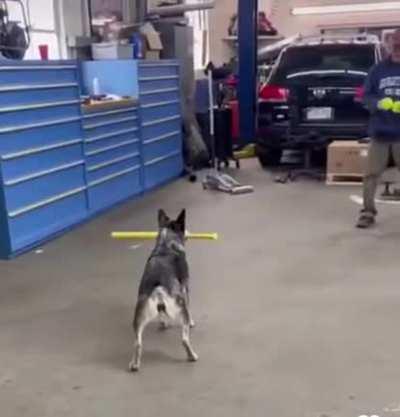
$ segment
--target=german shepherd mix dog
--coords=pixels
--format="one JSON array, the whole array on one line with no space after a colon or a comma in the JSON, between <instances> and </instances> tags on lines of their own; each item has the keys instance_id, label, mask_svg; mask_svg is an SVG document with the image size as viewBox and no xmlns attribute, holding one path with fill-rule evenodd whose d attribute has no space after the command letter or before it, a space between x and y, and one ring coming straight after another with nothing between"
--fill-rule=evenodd
<instances>
[{"instance_id":1,"label":"german shepherd mix dog","mask_svg":"<svg viewBox=\"0 0 400 417\"><path fill-rule=\"evenodd\" d=\"M194 326L189 310L189 270L185 252L185 235L186 227L185 222L186 214L184 209L175 221L170 220L164 211L160 210L158 214L159 233L154 250L147 262L140 286L133 324L135 335L135 346L132 360L129 366L130 371L134 372L139 370L141 364L142 348L142 337L145 327L153 320L160 318L161 328L166 328L167 321L179 318L182 320L182 342L189 361L194 362L198 360L198 356L192 348L190 341L190 327Z\"/></svg>"}]
</instances>

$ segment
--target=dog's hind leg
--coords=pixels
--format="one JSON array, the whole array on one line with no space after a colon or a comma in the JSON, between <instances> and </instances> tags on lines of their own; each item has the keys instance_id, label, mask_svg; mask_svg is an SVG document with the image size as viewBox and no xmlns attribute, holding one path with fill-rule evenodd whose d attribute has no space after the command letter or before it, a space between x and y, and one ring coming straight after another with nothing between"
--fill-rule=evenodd
<instances>
[{"instance_id":1,"label":"dog's hind leg","mask_svg":"<svg viewBox=\"0 0 400 417\"><path fill-rule=\"evenodd\" d=\"M143 333L148 323L154 319L157 315L157 311L151 303L149 299L145 298L146 299L139 299L136 308L133 324L135 335L135 345L132 360L129 365L129 370L132 372L138 372L141 364L142 351L143 347Z\"/></svg>"},{"instance_id":2,"label":"dog's hind leg","mask_svg":"<svg viewBox=\"0 0 400 417\"><path fill-rule=\"evenodd\" d=\"M193 319L190 309L190 296L189 285L188 283L184 285L184 291L186 300L186 304L189 316L189 324L190 328L194 328L195 326L195 322Z\"/></svg>"},{"instance_id":3,"label":"dog's hind leg","mask_svg":"<svg viewBox=\"0 0 400 417\"><path fill-rule=\"evenodd\" d=\"M196 362L198 359L198 355L194 351L191 345L190 340L190 316L186 301L186 300L182 298L178 301L181 308L182 320L182 343L185 349L187 355L188 361L192 362Z\"/></svg>"}]
</instances>

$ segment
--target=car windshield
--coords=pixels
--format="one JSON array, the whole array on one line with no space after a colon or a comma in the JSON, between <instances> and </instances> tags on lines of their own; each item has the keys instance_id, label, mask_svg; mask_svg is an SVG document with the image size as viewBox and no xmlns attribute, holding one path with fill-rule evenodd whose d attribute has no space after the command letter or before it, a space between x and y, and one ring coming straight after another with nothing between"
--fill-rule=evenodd
<instances>
[{"instance_id":1,"label":"car windshield","mask_svg":"<svg viewBox=\"0 0 400 417\"><path fill-rule=\"evenodd\" d=\"M316 45L290 48L285 52L274 76L274 81L279 83L286 82L294 82L301 79L304 81L304 77L334 77L346 75L365 76L375 61L374 47L371 45L358 45L354 44L338 45Z\"/></svg>"}]
</instances>

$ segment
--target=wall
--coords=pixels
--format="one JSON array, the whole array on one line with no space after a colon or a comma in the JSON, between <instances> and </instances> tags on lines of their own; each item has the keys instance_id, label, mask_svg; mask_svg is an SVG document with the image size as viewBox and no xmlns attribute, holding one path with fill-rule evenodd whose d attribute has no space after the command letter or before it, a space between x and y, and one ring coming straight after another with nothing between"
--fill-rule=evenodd
<instances>
[{"instance_id":1,"label":"wall","mask_svg":"<svg viewBox=\"0 0 400 417\"><path fill-rule=\"evenodd\" d=\"M285 1L279 0L273 0L274 4L274 20L283 34L288 35L292 35L298 33L308 34L317 32L322 27L344 27L377 26L394 26L399 25L398 14L391 12L350 13L331 15L299 16L294 16L290 14L293 7L311 6L323 6L335 4L351 4L371 2L376 4L380 1L356 0L289 0Z\"/></svg>"},{"instance_id":2,"label":"wall","mask_svg":"<svg viewBox=\"0 0 400 417\"><path fill-rule=\"evenodd\" d=\"M387 0L371 1L373 0L259 0L259 6L260 10L264 10L277 28L283 35L288 36L298 33L308 34L317 33L321 27L344 27L377 26L400 26L399 13L387 12L378 12L368 13L307 16L294 16L290 14L293 7L312 6L322 6L335 4L350 4L370 2L374 3ZM234 55L235 51L223 38L227 36L227 31L230 19L237 9L237 0L217 0L217 6L210 14L211 48L211 58L217 65L227 61Z\"/></svg>"},{"instance_id":3,"label":"wall","mask_svg":"<svg viewBox=\"0 0 400 417\"><path fill-rule=\"evenodd\" d=\"M210 24L211 46L211 58L214 63L219 65L230 60L229 59L235 55L236 49L234 48L232 43L229 43L223 39L228 36L228 29L231 17L233 14L237 13L237 0L216 0L216 6L210 13ZM259 0L259 9L264 11L275 21L271 7L273 6L273 0ZM277 0L283 3L284 3L284 0Z\"/></svg>"},{"instance_id":4,"label":"wall","mask_svg":"<svg viewBox=\"0 0 400 417\"><path fill-rule=\"evenodd\" d=\"M27 16L29 16L31 25L30 32L31 44L25 56L25 60L32 59L39 59L40 57L38 46L42 44L48 45L49 49L49 55L50 59L56 59L60 58L60 53L55 25L55 17L54 13L53 0L35 0L34 2L26 0L22 0ZM10 20L19 22L23 22L23 17L22 10L18 2L8 2L10 16Z\"/></svg>"},{"instance_id":5,"label":"wall","mask_svg":"<svg viewBox=\"0 0 400 417\"><path fill-rule=\"evenodd\" d=\"M87 6L86 0L58 0L62 6L62 11L61 11L63 18L65 30L67 36L88 36L90 32L89 26L88 25Z\"/></svg>"}]
</instances>

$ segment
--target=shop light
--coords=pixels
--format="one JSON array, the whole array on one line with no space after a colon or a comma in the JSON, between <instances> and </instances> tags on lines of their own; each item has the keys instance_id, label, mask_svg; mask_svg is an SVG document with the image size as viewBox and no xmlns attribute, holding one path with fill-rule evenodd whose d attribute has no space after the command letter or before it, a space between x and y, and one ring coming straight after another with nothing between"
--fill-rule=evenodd
<instances>
[{"instance_id":1,"label":"shop light","mask_svg":"<svg viewBox=\"0 0 400 417\"><path fill-rule=\"evenodd\" d=\"M383 2L379 2L374 2L343 5L336 5L308 7L298 7L292 8L291 13L296 16L328 14L350 13L361 12L391 11L400 10L400 1Z\"/></svg>"}]
</instances>

